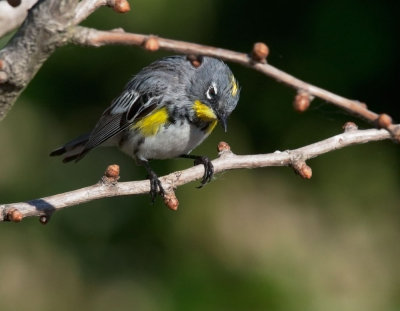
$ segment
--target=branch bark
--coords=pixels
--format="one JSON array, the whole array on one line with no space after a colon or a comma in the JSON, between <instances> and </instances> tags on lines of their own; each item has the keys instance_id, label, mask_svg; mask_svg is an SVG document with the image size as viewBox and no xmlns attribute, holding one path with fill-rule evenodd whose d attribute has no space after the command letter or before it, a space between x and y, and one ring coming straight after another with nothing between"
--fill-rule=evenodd
<instances>
[{"instance_id":1,"label":"branch bark","mask_svg":"<svg viewBox=\"0 0 400 311\"><path fill-rule=\"evenodd\" d=\"M276 166L291 166L300 175L304 178L311 178L311 169L306 165L305 161L323 154L352 145L361 144L369 142L390 139L391 135L383 129L358 130L350 126L344 133L332 137L297 149L258 155L237 155L231 152L229 146L225 143L219 143L219 157L212 161L216 173L234 169L253 168ZM130 195L147 194L150 190L149 180L116 183L117 178L114 175L114 181L110 182L105 179L94 185L76 190L25 202L5 204L0 205L0 221L19 221L26 217L35 216L41 217L42 222L46 223L52 213L63 208L89 202L93 200L109 197ZM202 164L182 171L178 171L162 177L160 179L166 192L174 197L174 189L182 185L202 178L204 171ZM171 208L168 202L165 203Z\"/></svg>"},{"instance_id":2,"label":"branch bark","mask_svg":"<svg viewBox=\"0 0 400 311\"><path fill-rule=\"evenodd\" d=\"M0 51L2 79L0 82L0 121L6 116L15 101L37 72L50 55L54 52L57 47L67 43L67 30L71 25L71 21L73 18L73 9L79 0L48 0L46 1L40 1L30 10L27 18L24 23L5 48Z\"/></svg>"}]
</instances>

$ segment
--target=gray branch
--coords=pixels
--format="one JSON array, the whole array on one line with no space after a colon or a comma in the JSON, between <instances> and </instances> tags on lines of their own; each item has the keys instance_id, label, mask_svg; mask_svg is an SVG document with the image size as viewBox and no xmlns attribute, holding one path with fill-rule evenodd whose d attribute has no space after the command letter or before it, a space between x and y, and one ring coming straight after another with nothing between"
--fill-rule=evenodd
<instances>
[{"instance_id":1,"label":"gray branch","mask_svg":"<svg viewBox=\"0 0 400 311\"><path fill-rule=\"evenodd\" d=\"M78 0L49 0L45 1L39 1L30 11L24 23L5 48L0 51L1 68L2 78L0 82L0 121L5 117L20 94L32 79L50 55L54 52L56 48L67 43L68 33L67 29L72 26L73 15L74 9L77 4Z\"/></svg>"},{"instance_id":2,"label":"gray branch","mask_svg":"<svg viewBox=\"0 0 400 311\"><path fill-rule=\"evenodd\" d=\"M311 178L311 169L306 165L305 161L318 156L347 146L382 140L391 139L391 135L386 130L380 129L358 130L351 128L346 132L324 140L293 150L255 155L237 155L231 152L229 146L221 142L219 146L220 153L218 158L212 161L216 173L234 169L269 167L274 166L292 166L298 174L305 178ZM150 192L150 185L148 180L125 182L109 182L103 177L102 181L94 185L76 190L25 202L5 204L0 205L0 221L19 221L26 217L33 216L44 217L45 221L54 212L63 208L80 204L107 197L146 194ZM166 206L176 210L178 203L173 191L176 187L202 178L204 171L202 164L182 171L175 172L160 178L167 195Z\"/></svg>"}]
</instances>

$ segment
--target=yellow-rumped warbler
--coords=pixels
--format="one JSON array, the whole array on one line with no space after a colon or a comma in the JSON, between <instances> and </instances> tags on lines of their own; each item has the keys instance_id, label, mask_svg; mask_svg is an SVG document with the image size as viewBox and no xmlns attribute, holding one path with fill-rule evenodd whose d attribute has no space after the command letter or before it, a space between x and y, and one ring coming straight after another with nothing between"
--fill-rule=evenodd
<instances>
[{"instance_id":1,"label":"yellow-rumped warbler","mask_svg":"<svg viewBox=\"0 0 400 311\"><path fill-rule=\"evenodd\" d=\"M220 60L209 57L199 57L196 63L183 56L173 56L158 60L143 69L129 81L121 95L114 100L109 108L105 110L100 119L92 131L73 140L52 152L50 156L65 155L63 162L78 161L91 150L99 145L108 146L117 146L123 151L134 158L137 163L145 167L149 175L151 188L150 192L153 202L158 191L163 197L164 193L162 185L154 171L150 167L148 161L152 159L165 159L179 157L195 159L195 164L204 164L205 172L201 183L201 187L212 179L213 167L211 162L207 157L188 154L203 141L212 131L219 121L226 132L227 126L227 119L236 106L239 98L240 89L237 82L228 66Z\"/></svg>"}]
</instances>

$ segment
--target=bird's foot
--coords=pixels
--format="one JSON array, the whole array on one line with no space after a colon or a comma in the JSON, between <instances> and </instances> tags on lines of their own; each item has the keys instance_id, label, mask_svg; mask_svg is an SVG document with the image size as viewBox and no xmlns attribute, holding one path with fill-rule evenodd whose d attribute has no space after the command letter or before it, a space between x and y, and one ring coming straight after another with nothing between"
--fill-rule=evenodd
<instances>
[{"instance_id":1,"label":"bird's foot","mask_svg":"<svg viewBox=\"0 0 400 311\"><path fill-rule=\"evenodd\" d=\"M150 188L150 194L152 203L154 203L157 196L158 193L161 197L164 197L165 193L165 191L163 187L161 182L158 177L155 173L156 172L153 171L149 172Z\"/></svg>"}]
</instances>

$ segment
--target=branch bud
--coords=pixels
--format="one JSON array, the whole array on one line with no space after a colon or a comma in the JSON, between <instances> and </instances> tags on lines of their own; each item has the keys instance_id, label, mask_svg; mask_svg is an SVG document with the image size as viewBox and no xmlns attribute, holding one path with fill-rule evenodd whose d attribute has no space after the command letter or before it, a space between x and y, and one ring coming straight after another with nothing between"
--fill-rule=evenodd
<instances>
[{"instance_id":1,"label":"branch bud","mask_svg":"<svg viewBox=\"0 0 400 311\"><path fill-rule=\"evenodd\" d=\"M116 183L119 179L120 169L119 165L115 164L111 164L113 165L109 165L106 170L102 179L103 182L106 183Z\"/></svg>"},{"instance_id":2,"label":"branch bud","mask_svg":"<svg viewBox=\"0 0 400 311\"><path fill-rule=\"evenodd\" d=\"M130 6L128 1L126 0L116 0L112 1L109 1L109 6L111 6L115 12L120 13L125 13L129 11L130 11Z\"/></svg>"},{"instance_id":3,"label":"branch bud","mask_svg":"<svg viewBox=\"0 0 400 311\"><path fill-rule=\"evenodd\" d=\"M187 61L188 59L191 63L193 67L197 68L201 65L202 61L202 56L198 55L196 55L190 54L192 55L187 55Z\"/></svg>"},{"instance_id":4,"label":"branch bud","mask_svg":"<svg viewBox=\"0 0 400 311\"><path fill-rule=\"evenodd\" d=\"M19 222L23 219L23 215L22 214L19 210L16 209L12 209L8 211L7 214L6 218L10 221L15 222L15 223Z\"/></svg>"},{"instance_id":5,"label":"branch bud","mask_svg":"<svg viewBox=\"0 0 400 311\"><path fill-rule=\"evenodd\" d=\"M147 50L153 52L158 50L159 48L159 42L157 38L158 37L153 36L149 36L144 42L143 47Z\"/></svg>"},{"instance_id":6,"label":"branch bud","mask_svg":"<svg viewBox=\"0 0 400 311\"><path fill-rule=\"evenodd\" d=\"M164 200L165 205L171 210L175 211L178 209L179 203L179 202L174 192L175 191L171 191L171 192L166 193L163 198Z\"/></svg>"},{"instance_id":7,"label":"branch bud","mask_svg":"<svg viewBox=\"0 0 400 311\"><path fill-rule=\"evenodd\" d=\"M294 106L295 111L299 112L303 112L307 110L309 108L312 97L307 92L303 91L299 91L297 95L296 94L295 99L293 103L293 108Z\"/></svg>"},{"instance_id":8,"label":"branch bud","mask_svg":"<svg viewBox=\"0 0 400 311\"><path fill-rule=\"evenodd\" d=\"M222 141L218 143L217 149L219 153L226 152L230 152L231 150L230 145L226 142Z\"/></svg>"},{"instance_id":9,"label":"branch bud","mask_svg":"<svg viewBox=\"0 0 400 311\"><path fill-rule=\"evenodd\" d=\"M293 169L295 170L296 174L300 175L303 179L311 179L312 175L312 170L304 161L300 161L292 164Z\"/></svg>"},{"instance_id":10,"label":"branch bud","mask_svg":"<svg viewBox=\"0 0 400 311\"><path fill-rule=\"evenodd\" d=\"M266 59L269 53L269 49L267 45L266 44L261 42L258 42L254 44L253 47L251 54L251 58L255 61L257 62L266 63Z\"/></svg>"},{"instance_id":11,"label":"branch bud","mask_svg":"<svg viewBox=\"0 0 400 311\"><path fill-rule=\"evenodd\" d=\"M384 114L380 114L377 120L378 127L381 128L388 128L392 123L392 119L388 114L382 113Z\"/></svg>"}]
</instances>

